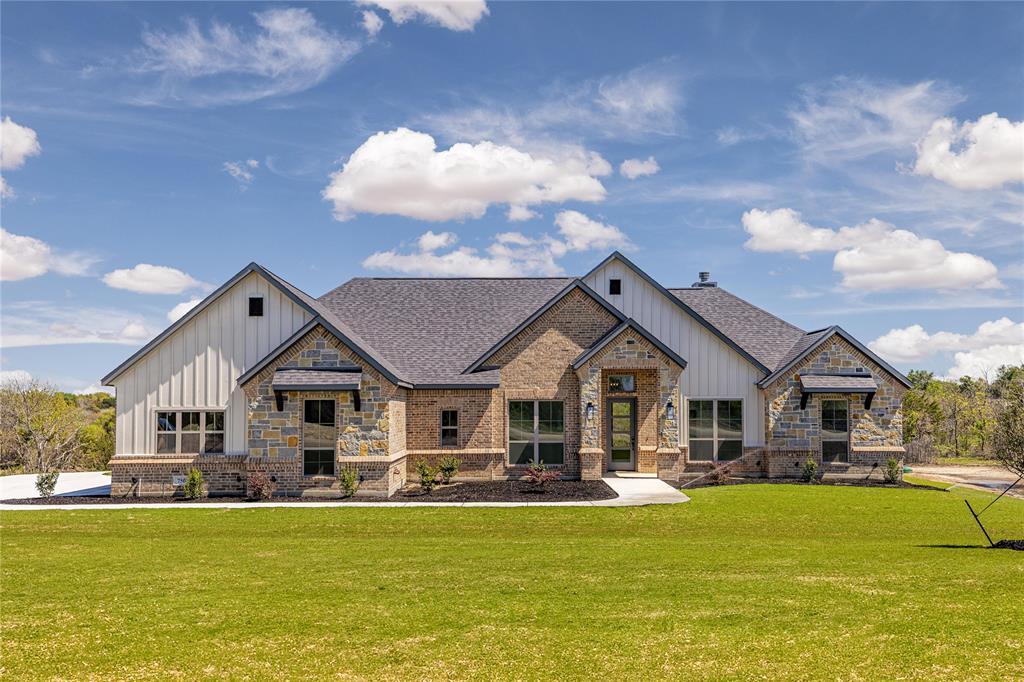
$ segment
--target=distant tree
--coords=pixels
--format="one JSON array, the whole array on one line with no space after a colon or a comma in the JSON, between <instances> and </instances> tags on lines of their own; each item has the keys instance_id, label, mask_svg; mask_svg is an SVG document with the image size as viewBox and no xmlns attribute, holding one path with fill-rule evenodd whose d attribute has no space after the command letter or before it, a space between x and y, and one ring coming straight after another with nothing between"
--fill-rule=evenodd
<instances>
[{"instance_id":1,"label":"distant tree","mask_svg":"<svg viewBox=\"0 0 1024 682\"><path fill-rule=\"evenodd\" d=\"M1019 476L1024 476L1024 371L1008 378L1001 388L1001 396L998 403L996 423L993 440L996 458L1009 470Z\"/></svg>"},{"instance_id":2,"label":"distant tree","mask_svg":"<svg viewBox=\"0 0 1024 682\"><path fill-rule=\"evenodd\" d=\"M74 466L81 451L81 431L87 421L74 399L70 401L51 387L33 380L28 382L9 380L0 387L0 449L3 467L21 466L28 473L51 472Z\"/></svg>"},{"instance_id":3,"label":"distant tree","mask_svg":"<svg viewBox=\"0 0 1024 682\"><path fill-rule=\"evenodd\" d=\"M911 382L913 389L921 391L925 390L934 377L934 373L923 370L911 370L907 375L907 377Z\"/></svg>"},{"instance_id":4,"label":"distant tree","mask_svg":"<svg viewBox=\"0 0 1024 682\"><path fill-rule=\"evenodd\" d=\"M89 470L101 470L106 469L110 459L114 456L116 419L113 407L101 410L92 422L84 426L81 433L82 451L78 467Z\"/></svg>"}]
</instances>

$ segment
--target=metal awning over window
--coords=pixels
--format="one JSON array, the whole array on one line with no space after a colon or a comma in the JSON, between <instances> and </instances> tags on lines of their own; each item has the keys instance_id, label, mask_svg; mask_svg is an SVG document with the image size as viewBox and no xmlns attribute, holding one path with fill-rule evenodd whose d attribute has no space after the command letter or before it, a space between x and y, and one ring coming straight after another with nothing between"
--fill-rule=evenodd
<instances>
[{"instance_id":1,"label":"metal awning over window","mask_svg":"<svg viewBox=\"0 0 1024 682\"><path fill-rule=\"evenodd\" d=\"M284 392L289 391L353 391L353 397L356 411L360 410L359 390L361 381L361 368L344 367L346 368L283 368L275 371L270 387L274 390L278 411L283 410Z\"/></svg>"},{"instance_id":2,"label":"metal awning over window","mask_svg":"<svg viewBox=\"0 0 1024 682\"><path fill-rule=\"evenodd\" d=\"M805 409L810 395L816 393L865 394L864 408L869 409L873 398L878 389L877 381L870 374L841 374L839 375L800 375L801 391L801 409Z\"/></svg>"}]
</instances>

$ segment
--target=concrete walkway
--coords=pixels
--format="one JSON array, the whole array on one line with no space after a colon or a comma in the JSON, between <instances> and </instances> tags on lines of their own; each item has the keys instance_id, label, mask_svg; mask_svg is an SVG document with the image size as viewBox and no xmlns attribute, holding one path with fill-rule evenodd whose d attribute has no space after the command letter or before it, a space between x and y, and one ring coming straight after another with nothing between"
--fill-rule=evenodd
<instances>
[{"instance_id":1,"label":"concrete walkway","mask_svg":"<svg viewBox=\"0 0 1024 682\"><path fill-rule=\"evenodd\" d=\"M109 495L111 488L111 475L100 472L69 472L59 474L54 494L58 496L96 496ZM24 474L0 477L0 500L13 499L35 498L40 497L35 487L36 479L36 474Z\"/></svg>"},{"instance_id":2,"label":"concrete walkway","mask_svg":"<svg viewBox=\"0 0 1024 682\"><path fill-rule=\"evenodd\" d=\"M360 508L425 507L567 507L575 506L625 507L682 503L690 500L687 496L661 480L651 477L619 476L613 474L603 479L619 496L613 499L593 501L537 502L413 502L402 501L370 502L311 501L307 502L218 502L214 501L193 503L145 503L22 505L0 504L1 511L58 510L156 509L238 509L280 507L295 508L356 507ZM13 499L14 496L4 495L3 499Z\"/></svg>"},{"instance_id":3,"label":"concrete walkway","mask_svg":"<svg viewBox=\"0 0 1024 682\"><path fill-rule=\"evenodd\" d=\"M956 485L983 491L1000 493L1019 478L1003 467L980 465L934 465L914 464L909 466L912 470L910 474L937 481L952 483ZM1024 499L1024 482L1021 482L1006 495Z\"/></svg>"}]
</instances>

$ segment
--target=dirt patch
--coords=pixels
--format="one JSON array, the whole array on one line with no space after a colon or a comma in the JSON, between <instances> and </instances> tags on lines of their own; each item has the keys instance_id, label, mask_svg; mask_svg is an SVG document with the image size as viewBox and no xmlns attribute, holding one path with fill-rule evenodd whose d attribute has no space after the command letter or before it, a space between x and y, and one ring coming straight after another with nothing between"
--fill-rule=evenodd
<instances>
[{"instance_id":1,"label":"dirt patch","mask_svg":"<svg viewBox=\"0 0 1024 682\"><path fill-rule=\"evenodd\" d=\"M569 501L596 501L616 498L617 494L603 481L556 481L547 483L543 488L537 488L524 481L487 481L483 482L461 482L435 488L429 495L422 492L417 485L408 485L390 498L377 497L333 498L301 497L274 497L270 502L375 502L398 501L433 502L554 502ZM142 504L171 503L185 506L207 502L229 503L260 502L242 497L214 497L191 500L180 497L121 497L99 496L55 496L50 498L32 498L1 500L1 504L26 505L67 505L78 504L91 505L114 504Z\"/></svg>"},{"instance_id":2,"label":"dirt patch","mask_svg":"<svg viewBox=\"0 0 1024 682\"><path fill-rule=\"evenodd\" d=\"M1020 551L1024 551L1024 540L1001 540L992 546L993 549L1008 549Z\"/></svg>"}]
</instances>

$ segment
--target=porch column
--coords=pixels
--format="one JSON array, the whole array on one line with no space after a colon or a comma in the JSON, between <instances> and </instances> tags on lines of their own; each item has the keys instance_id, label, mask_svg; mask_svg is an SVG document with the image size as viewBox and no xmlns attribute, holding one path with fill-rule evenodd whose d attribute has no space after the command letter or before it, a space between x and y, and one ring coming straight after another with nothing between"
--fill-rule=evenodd
<instances>
[{"instance_id":1,"label":"porch column","mask_svg":"<svg viewBox=\"0 0 1024 682\"><path fill-rule=\"evenodd\" d=\"M602 447L601 430L601 380L602 372L599 366L585 366L576 371L580 384L580 403L579 407L580 441L579 457L580 461L580 475L582 480L597 480L601 478L604 469L605 453Z\"/></svg>"},{"instance_id":2,"label":"porch column","mask_svg":"<svg viewBox=\"0 0 1024 682\"><path fill-rule=\"evenodd\" d=\"M679 445L682 403L680 398L679 383L681 373L672 367L663 365L659 370L659 402L658 406L659 424L659 437L657 453L657 471L659 476L675 479L680 464L681 452ZM672 405L671 416L668 405Z\"/></svg>"}]
</instances>

